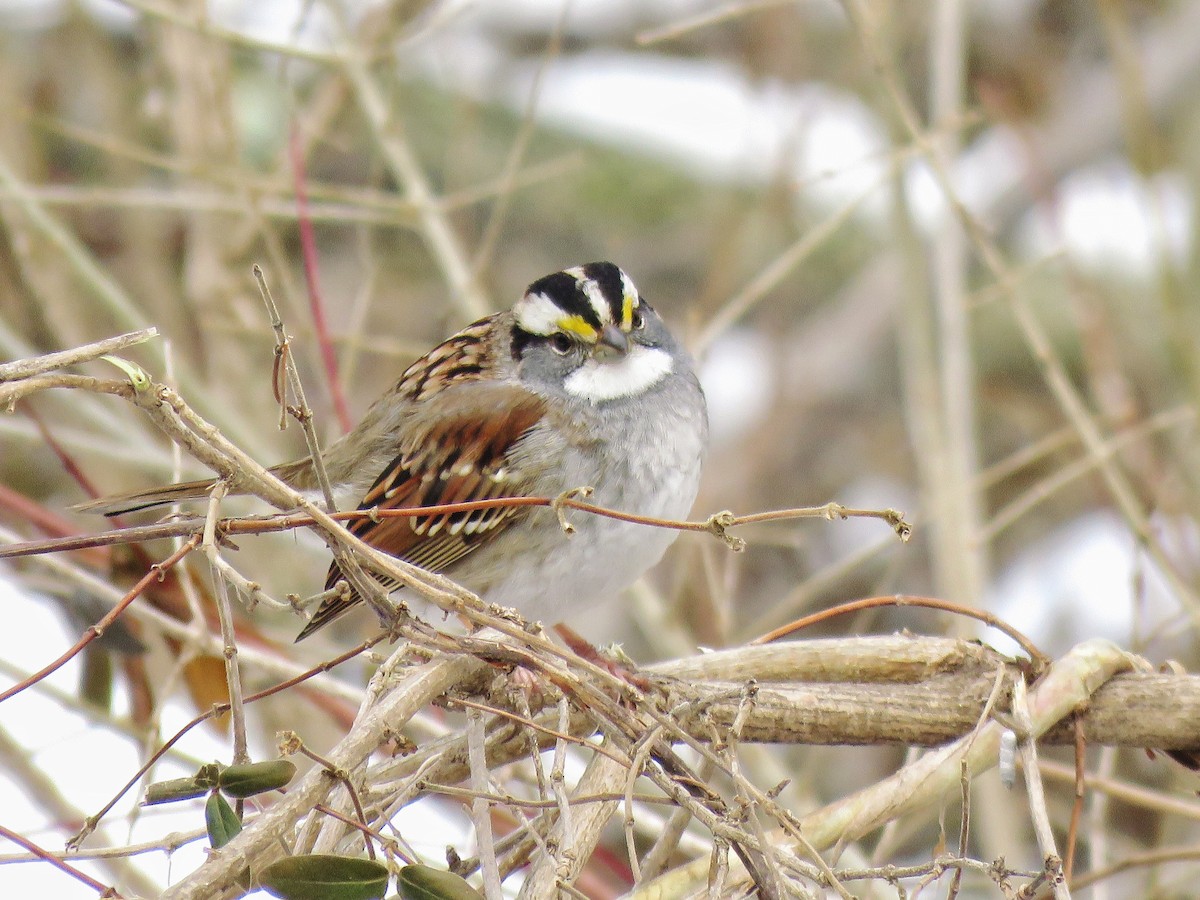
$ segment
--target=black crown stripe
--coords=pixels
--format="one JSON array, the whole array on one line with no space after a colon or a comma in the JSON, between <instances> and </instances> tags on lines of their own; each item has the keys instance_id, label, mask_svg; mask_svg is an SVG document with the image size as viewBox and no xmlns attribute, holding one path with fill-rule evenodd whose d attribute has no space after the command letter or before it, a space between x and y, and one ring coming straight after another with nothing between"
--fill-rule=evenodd
<instances>
[{"instance_id":1,"label":"black crown stripe","mask_svg":"<svg viewBox=\"0 0 1200 900\"><path fill-rule=\"evenodd\" d=\"M610 308L611 321L615 323L621 323L623 315L624 297L624 285L620 268L611 262L603 261L586 264L582 267L584 274L590 279L597 283Z\"/></svg>"},{"instance_id":2,"label":"black crown stripe","mask_svg":"<svg viewBox=\"0 0 1200 900\"><path fill-rule=\"evenodd\" d=\"M577 315L598 331L602 324L575 277L561 271L541 278L529 285L526 293L539 293L548 296L566 315Z\"/></svg>"}]
</instances>

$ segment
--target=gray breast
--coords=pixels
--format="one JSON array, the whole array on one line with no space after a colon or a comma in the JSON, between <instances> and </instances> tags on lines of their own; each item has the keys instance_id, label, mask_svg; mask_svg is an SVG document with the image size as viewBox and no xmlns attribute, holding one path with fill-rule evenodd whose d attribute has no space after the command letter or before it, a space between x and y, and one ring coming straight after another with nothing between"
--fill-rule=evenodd
<instances>
[{"instance_id":1,"label":"gray breast","mask_svg":"<svg viewBox=\"0 0 1200 900\"><path fill-rule=\"evenodd\" d=\"M683 519L689 514L697 492L707 433L703 394L691 373L673 376L636 402L605 404L561 411L568 419L547 425L548 431L523 448L522 464L532 465L544 473L535 492L551 496L586 485L596 489L591 501L602 506L664 519ZM637 525L576 511L567 513L577 532L564 534L552 509L538 509L511 530L513 541L496 542L505 559L481 549L489 558L463 569L487 569L486 585L478 585L488 601L515 607L528 616L552 620L571 607L617 594L657 562L678 534L673 530Z\"/></svg>"}]
</instances>

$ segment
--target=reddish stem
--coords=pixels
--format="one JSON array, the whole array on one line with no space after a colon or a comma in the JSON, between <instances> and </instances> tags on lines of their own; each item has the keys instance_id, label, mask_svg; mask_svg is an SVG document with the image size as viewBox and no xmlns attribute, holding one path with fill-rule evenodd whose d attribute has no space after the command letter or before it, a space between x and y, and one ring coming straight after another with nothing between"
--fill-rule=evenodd
<instances>
[{"instance_id":1,"label":"reddish stem","mask_svg":"<svg viewBox=\"0 0 1200 900\"><path fill-rule=\"evenodd\" d=\"M299 129L293 125L290 136L289 145L296 195L299 232L306 283L314 329L324 368L334 411L343 433L349 432L354 425L338 372L337 362L327 322L322 295L320 290L317 254L314 232L310 216L306 184L306 174Z\"/></svg>"},{"instance_id":2,"label":"reddish stem","mask_svg":"<svg viewBox=\"0 0 1200 900\"><path fill-rule=\"evenodd\" d=\"M1001 631L1013 639L1041 669L1048 667L1051 661L1030 639L1007 623L990 613L960 604L935 598L899 594L861 599L845 603L790 622L750 641L750 645L761 645L769 643L826 620L867 609L889 606L901 607L912 606L944 611L978 620Z\"/></svg>"},{"instance_id":3,"label":"reddish stem","mask_svg":"<svg viewBox=\"0 0 1200 900\"><path fill-rule=\"evenodd\" d=\"M99 893L102 897L113 898L120 898L124 896L117 892L115 888L104 885L68 863L17 833L0 824L0 835L23 847L31 853L63 871Z\"/></svg>"},{"instance_id":4,"label":"reddish stem","mask_svg":"<svg viewBox=\"0 0 1200 900\"><path fill-rule=\"evenodd\" d=\"M76 643L57 659L40 670L0 694L0 703L47 677L79 653L86 646L102 634L105 629L155 580L161 580L165 573L192 551L200 542L200 535L194 535L174 553L160 564L152 567L134 586L110 612L94 625L90 626Z\"/></svg>"}]
</instances>

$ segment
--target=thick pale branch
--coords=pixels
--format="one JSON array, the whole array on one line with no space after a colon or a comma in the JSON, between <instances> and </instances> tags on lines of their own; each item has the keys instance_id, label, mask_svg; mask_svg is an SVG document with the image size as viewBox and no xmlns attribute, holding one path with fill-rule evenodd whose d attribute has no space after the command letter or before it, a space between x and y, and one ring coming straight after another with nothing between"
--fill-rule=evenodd
<instances>
[{"instance_id":1,"label":"thick pale branch","mask_svg":"<svg viewBox=\"0 0 1200 900\"><path fill-rule=\"evenodd\" d=\"M999 666L1016 664L990 648L963 640L903 635L800 641L763 647L743 647L657 665L649 670L668 678L673 710L684 728L697 734L728 727L739 710L742 685L751 677L760 683L755 704L744 724L742 741L823 744L899 743L929 747L960 737L974 728L990 692ZM1200 748L1200 676L1137 671L1115 675L1092 695L1088 704L1079 711L1087 740L1095 744L1172 750ZM1074 739L1070 720L1053 726L1040 738L1044 743L1071 744Z\"/></svg>"},{"instance_id":2,"label":"thick pale branch","mask_svg":"<svg viewBox=\"0 0 1200 900\"><path fill-rule=\"evenodd\" d=\"M994 681L993 675L946 675L918 684L820 683L760 686L754 707L745 717L741 738L742 742L818 744L870 744L893 743L932 747L968 734L979 718ZM1188 676L1127 673L1116 676L1096 692L1081 714L1085 737L1091 744L1171 750L1200 750L1200 676ZM672 692L678 722L685 730L701 735L714 728L728 730L739 710L740 684L683 683ZM1069 745L1075 740L1069 720L1054 727L1040 738L1042 743Z\"/></svg>"},{"instance_id":3,"label":"thick pale branch","mask_svg":"<svg viewBox=\"0 0 1200 900\"><path fill-rule=\"evenodd\" d=\"M800 823L800 829L809 845L821 850L858 839L890 821L943 800L960 786L963 771L975 775L995 765L1003 726L994 720L979 728L971 727L965 737L923 756L882 781L809 814ZM1103 685L1141 662L1104 640L1092 640L1079 645L1052 665L1044 677L1028 690L1029 732L1039 739L1071 716L1072 712L1094 703ZM642 887L633 897L681 896L703 884L707 874L707 860L695 860ZM881 719L888 720L892 715L884 709ZM738 871L737 878L744 879L746 874Z\"/></svg>"},{"instance_id":4,"label":"thick pale branch","mask_svg":"<svg viewBox=\"0 0 1200 900\"><path fill-rule=\"evenodd\" d=\"M740 709L743 713L742 742L837 744L904 743L928 747L961 737L975 727L1004 657L987 647L961 640L894 635L805 641L784 645L734 649L656 665L645 671L664 678L673 715L684 729L703 737L726 733ZM1087 739L1093 743L1167 750L1200 747L1195 722L1200 721L1200 676L1129 672L1115 676L1093 694L1090 703L1080 710ZM386 763L372 781L386 782L408 777L433 757L441 759L438 768L425 773L430 781L453 783L467 777L463 739L454 735L413 755ZM528 740L507 729L489 738L488 764L497 767L529 754ZM1041 736L1042 743L1069 745L1074 740L1070 720L1064 720ZM533 735L543 749L553 746L556 723L552 717L537 720L546 730ZM753 709L742 710L743 683L752 677L760 682ZM594 723L581 713L572 719L570 733L583 737L594 731ZM1005 699L999 706L1000 715L1008 707Z\"/></svg>"},{"instance_id":5,"label":"thick pale branch","mask_svg":"<svg viewBox=\"0 0 1200 900\"><path fill-rule=\"evenodd\" d=\"M791 641L750 647L745 646L710 652L648 666L646 672L687 681L716 682L742 682L751 678L761 682L816 682L911 683L950 673L994 673L996 666L1011 661L987 646L961 639L896 634L892 635Z\"/></svg>"}]
</instances>

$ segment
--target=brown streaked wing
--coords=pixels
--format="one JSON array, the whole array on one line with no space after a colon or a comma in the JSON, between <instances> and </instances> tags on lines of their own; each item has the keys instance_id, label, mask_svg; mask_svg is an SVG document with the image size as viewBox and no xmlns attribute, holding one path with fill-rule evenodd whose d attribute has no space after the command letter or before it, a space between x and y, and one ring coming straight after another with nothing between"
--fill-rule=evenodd
<instances>
[{"instance_id":1,"label":"brown streaked wing","mask_svg":"<svg viewBox=\"0 0 1200 900\"><path fill-rule=\"evenodd\" d=\"M423 401L447 389L448 385L484 380L494 364L494 346L489 339L496 327L497 313L474 322L432 349L406 369L396 386L396 391L414 401Z\"/></svg>"},{"instance_id":2,"label":"brown streaked wing","mask_svg":"<svg viewBox=\"0 0 1200 900\"><path fill-rule=\"evenodd\" d=\"M476 382L466 393L447 389L445 400L433 401L444 409L415 417L414 424L396 457L384 470L359 504L359 509L398 509L466 502L505 496L521 496L525 491L524 478L506 468L510 450L543 415L544 401L527 391L509 386L484 387ZM406 518L359 519L348 529L371 546L430 571L443 571L503 531L526 510L521 508L501 508ZM354 591L346 601L325 600L295 640L302 639L336 618L362 598ZM329 569L326 585L330 589L342 575L336 562ZM499 470L506 472L502 480L494 477ZM381 582L386 591L397 585Z\"/></svg>"}]
</instances>

